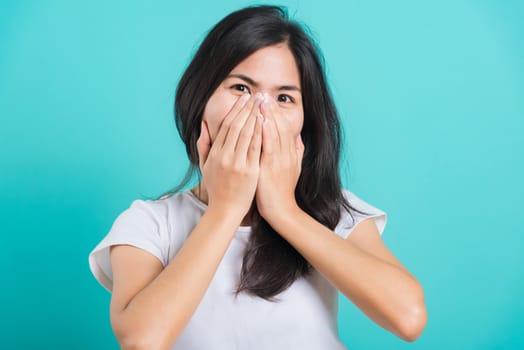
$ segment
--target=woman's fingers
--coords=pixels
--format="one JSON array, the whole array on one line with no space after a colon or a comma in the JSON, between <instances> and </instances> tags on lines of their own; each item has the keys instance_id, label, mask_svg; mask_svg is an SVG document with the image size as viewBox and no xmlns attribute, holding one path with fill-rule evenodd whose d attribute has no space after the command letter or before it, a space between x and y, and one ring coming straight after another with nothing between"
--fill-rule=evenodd
<instances>
[{"instance_id":1,"label":"woman's fingers","mask_svg":"<svg viewBox=\"0 0 524 350\"><path fill-rule=\"evenodd\" d=\"M289 152L288 154L292 155L296 152L295 141L291 132L291 128L289 126L289 122L284 115L281 115L278 111L276 107L276 102L271 99L268 105L269 113L273 116L274 126L275 126L279 142L279 150L284 153Z\"/></svg>"},{"instance_id":2,"label":"woman's fingers","mask_svg":"<svg viewBox=\"0 0 524 350\"><path fill-rule=\"evenodd\" d=\"M237 100L228 114L226 115L221 124L216 138L214 142L216 148L221 149L224 145L229 128L231 124L238 114L243 110L247 108L251 110L253 102L251 95L245 94Z\"/></svg>"},{"instance_id":3,"label":"woman's fingers","mask_svg":"<svg viewBox=\"0 0 524 350\"><path fill-rule=\"evenodd\" d=\"M262 95L257 93L247 105L245 106L249 108L243 108L232 122L230 126L223 146L223 150L231 154L237 152L234 150L238 149L238 143L241 142L242 152L240 154L245 161L247 150L248 141L246 138L246 133L248 133L249 138L252 136L254 124L254 120L259 113L259 106L263 99ZM244 141L240 139L242 131L244 134ZM251 119L252 123L249 122Z\"/></svg>"},{"instance_id":4,"label":"woman's fingers","mask_svg":"<svg viewBox=\"0 0 524 350\"><path fill-rule=\"evenodd\" d=\"M299 134L296 139L296 149L298 157L297 156L298 170L299 175L301 172L302 162L305 149L305 145L304 145L300 134Z\"/></svg>"},{"instance_id":5,"label":"woman's fingers","mask_svg":"<svg viewBox=\"0 0 524 350\"><path fill-rule=\"evenodd\" d=\"M246 160L248 149L252 140L257 119L260 114L259 107L262 100L262 95L258 95L254 106L247 118L244 125L241 130L239 135L235 150L235 154L243 159L244 163ZM228 138L230 136L228 133ZM241 120L238 121L241 122Z\"/></svg>"},{"instance_id":6,"label":"woman's fingers","mask_svg":"<svg viewBox=\"0 0 524 350\"><path fill-rule=\"evenodd\" d=\"M247 160L248 166L255 164L259 165L262 145L262 126L264 119L262 115L257 115L256 120L254 131L249 148L247 156Z\"/></svg>"},{"instance_id":7,"label":"woman's fingers","mask_svg":"<svg viewBox=\"0 0 524 350\"><path fill-rule=\"evenodd\" d=\"M275 126L271 116L267 115L264 119L262 134L262 149L264 157L271 157L275 155L279 151L278 146L279 148L278 142L279 144L278 136L276 133Z\"/></svg>"},{"instance_id":8,"label":"woman's fingers","mask_svg":"<svg viewBox=\"0 0 524 350\"><path fill-rule=\"evenodd\" d=\"M199 156L199 165L202 172L203 165L204 165L208 157L211 146L211 142L209 133L206 122L202 121L201 124L201 130L200 135L197 141L197 148Z\"/></svg>"},{"instance_id":9,"label":"woman's fingers","mask_svg":"<svg viewBox=\"0 0 524 350\"><path fill-rule=\"evenodd\" d=\"M263 126L263 138L262 143L263 153L268 156L272 156L273 154L281 151L280 139L279 135L275 121L275 110L271 104L273 103L267 95L266 96L264 102L261 106L261 111L264 116L265 120Z\"/></svg>"}]
</instances>

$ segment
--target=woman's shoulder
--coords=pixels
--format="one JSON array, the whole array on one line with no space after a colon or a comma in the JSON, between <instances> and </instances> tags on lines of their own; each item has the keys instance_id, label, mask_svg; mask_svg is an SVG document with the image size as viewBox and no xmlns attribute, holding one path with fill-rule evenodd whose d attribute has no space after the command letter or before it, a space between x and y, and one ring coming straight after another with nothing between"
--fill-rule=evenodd
<instances>
[{"instance_id":1,"label":"woman's shoulder","mask_svg":"<svg viewBox=\"0 0 524 350\"><path fill-rule=\"evenodd\" d=\"M164 227L167 235L172 245L177 246L186 239L193 227L197 224L207 208L206 204L202 202L189 189L177 192L167 194L155 199L137 199L132 202L131 207L136 207L144 211L150 212L151 218L155 220L158 225Z\"/></svg>"},{"instance_id":2,"label":"woman's shoulder","mask_svg":"<svg viewBox=\"0 0 524 350\"><path fill-rule=\"evenodd\" d=\"M382 210L378 208L374 205L369 202L366 196L366 200L359 192L358 196L354 191L344 188L341 188L341 191L344 197L349 203L351 206L357 208L355 209L364 210L372 210L373 212L377 211L377 210L382 212Z\"/></svg>"},{"instance_id":3,"label":"woman's shoulder","mask_svg":"<svg viewBox=\"0 0 524 350\"><path fill-rule=\"evenodd\" d=\"M158 216L167 218L174 213L181 210L196 209L201 206L197 205L200 203L195 203L194 199L190 190L185 190L177 192L170 192L162 195L156 198L146 198L134 199L131 203L130 208L136 207L145 210L150 211Z\"/></svg>"},{"instance_id":4,"label":"woman's shoulder","mask_svg":"<svg viewBox=\"0 0 524 350\"><path fill-rule=\"evenodd\" d=\"M188 218L183 215L188 213L191 203L187 201L187 193L181 192L154 199L148 198L134 199L126 208L119 213L106 234L89 253L89 266L95 277L104 287L110 291L112 287L112 269L110 259L110 249L111 245L124 244L134 246L150 253L156 257L166 266L183 243L185 236L183 231L178 228L185 228ZM176 225L177 229L172 228Z\"/></svg>"},{"instance_id":5,"label":"woman's shoulder","mask_svg":"<svg viewBox=\"0 0 524 350\"><path fill-rule=\"evenodd\" d=\"M343 188L341 190L343 195L351 207L349 212L343 209L341 219L337 227L342 233L345 238L348 234L348 232L343 230L350 229L363 220L369 218L373 218L377 225L381 236L387 223L387 213L377 205L374 200L372 205L368 197L359 193L358 196L354 191Z\"/></svg>"}]
</instances>

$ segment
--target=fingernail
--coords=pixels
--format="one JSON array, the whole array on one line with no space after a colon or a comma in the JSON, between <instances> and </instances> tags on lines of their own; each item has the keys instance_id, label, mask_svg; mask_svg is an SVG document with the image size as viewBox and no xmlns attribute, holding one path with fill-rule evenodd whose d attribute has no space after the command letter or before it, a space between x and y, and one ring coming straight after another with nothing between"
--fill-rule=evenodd
<instances>
[{"instance_id":1,"label":"fingernail","mask_svg":"<svg viewBox=\"0 0 524 350\"><path fill-rule=\"evenodd\" d=\"M259 102L263 101L263 95L259 93L256 93L255 96L256 101Z\"/></svg>"},{"instance_id":2,"label":"fingernail","mask_svg":"<svg viewBox=\"0 0 524 350\"><path fill-rule=\"evenodd\" d=\"M268 109L272 108L271 107L271 97L270 95L266 93L264 97L264 103L263 101L264 107L266 107Z\"/></svg>"},{"instance_id":3,"label":"fingernail","mask_svg":"<svg viewBox=\"0 0 524 350\"><path fill-rule=\"evenodd\" d=\"M262 115L258 115L257 118L257 123L261 124L261 126L264 122L264 119Z\"/></svg>"},{"instance_id":4,"label":"fingernail","mask_svg":"<svg viewBox=\"0 0 524 350\"><path fill-rule=\"evenodd\" d=\"M241 102L243 103L247 102L250 98L251 95L247 94L244 94L241 98Z\"/></svg>"}]
</instances>

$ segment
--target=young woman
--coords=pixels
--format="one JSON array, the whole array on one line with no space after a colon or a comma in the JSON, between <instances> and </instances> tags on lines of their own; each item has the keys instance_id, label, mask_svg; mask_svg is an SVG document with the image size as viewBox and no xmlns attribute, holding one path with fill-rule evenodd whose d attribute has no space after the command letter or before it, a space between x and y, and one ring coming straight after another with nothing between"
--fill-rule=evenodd
<instances>
[{"instance_id":1,"label":"young woman","mask_svg":"<svg viewBox=\"0 0 524 350\"><path fill-rule=\"evenodd\" d=\"M89 265L96 279L111 293L110 316L112 328L123 349L347 349L338 339L338 290L377 324L408 342L417 339L425 326L427 318L422 286L385 246L381 238L387 219L386 213L341 187L339 175L340 130L338 115L328 88L318 50L300 25L288 19L285 9L272 6L256 6L242 9L225 17L207 35L179 82L175 103L176 125L185 144L191 166L181 185L157 199L135 200L115 221L110 231L89 255ZM199 171L199 184L193 188L180 191L195 171Z\"/></svg>"}]
</instances>

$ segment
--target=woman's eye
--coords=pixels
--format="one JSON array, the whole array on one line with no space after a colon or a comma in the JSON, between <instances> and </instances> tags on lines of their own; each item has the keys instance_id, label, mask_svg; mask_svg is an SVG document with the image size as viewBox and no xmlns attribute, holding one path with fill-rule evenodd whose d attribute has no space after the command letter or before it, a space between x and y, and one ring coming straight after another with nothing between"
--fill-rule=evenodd
<instances>
[{"instance_id":1,"label":"woman's eye","mask_svg":"<svg viewBox=\"0 0 524 350\"><path fill-rule=\"evenodd\" d=\"M295 101L293 99L293 98L288 95L283 94L278 96L278 101L281 102L285 102L287 103Z\"/></svg>"},{"instance_id":2,"label":"woman's eye","mask_svg":"<svg viewBox=\"0 0 524 350\"><path fill-rule=\"evenodd\" d=\"M243 84L234 84L236 85L232 85L232 88L239 91L244 92L249 92L249 90L247 86Z\"/></svg>"}]
</instances>

